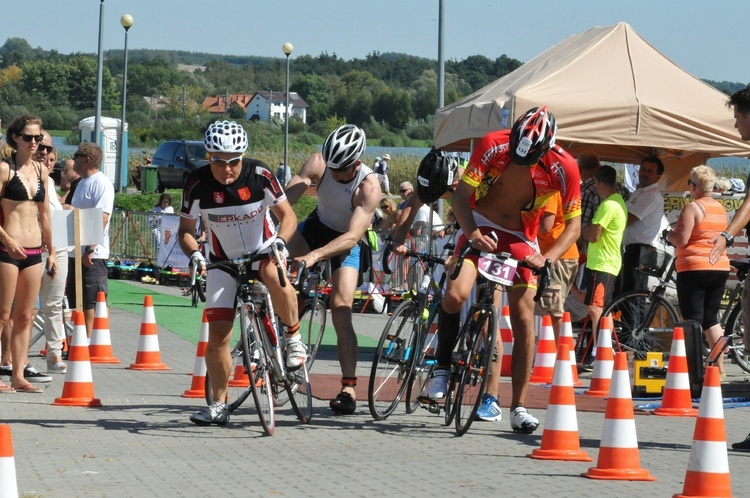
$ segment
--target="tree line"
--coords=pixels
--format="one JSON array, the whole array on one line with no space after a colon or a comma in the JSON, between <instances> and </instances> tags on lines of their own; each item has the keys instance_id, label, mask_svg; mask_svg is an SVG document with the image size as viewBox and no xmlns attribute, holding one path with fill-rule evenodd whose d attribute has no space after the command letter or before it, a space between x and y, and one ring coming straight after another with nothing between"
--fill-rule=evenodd
<instances>
[{"instance_id":1,"label":"tree line","mask_svg":"<svg viewBox=\"0 0 750 498\"><path fill-rule=\"evenodd\" d=\"M362 59L345 60L334 54L304 55L291 59L290 88L301 95L309 105L307 124L290 120L291 137L307 145L320 141L337 124L347 122L364 127L370 143L387 146L428 145L432 138L434 112L437 106L437 64L435 60L403 54L372 52ZM286 64L285 58L233 56L173 50L128 50L127 117L131 145L152 146L164 139L197 137L206 123L216 118L200 108L206 96L273 90L284 92ZM0 49L0 117L6 123L25 112L40 115L48 130L73 130L81 118L94 115L97 65L96 54L62 54L57 51L31 47L24 38L9 38ZM521 66L522 62L504 54L494 59L477 54L462 60L448 60L445 65L445 104L458 100ZM120 118L122 97L123 50L105 51L102 94L102 115ZM726 93L745 86L740 83L706 81ZM235 107L228 110L228 116L241 119L243 112ZM278 140L278 133L267 133L269 141ZM179 65L189 65L191 70L181 70ZM275 132L280 123L271 123Z\"/></svg>"}]
</instances>

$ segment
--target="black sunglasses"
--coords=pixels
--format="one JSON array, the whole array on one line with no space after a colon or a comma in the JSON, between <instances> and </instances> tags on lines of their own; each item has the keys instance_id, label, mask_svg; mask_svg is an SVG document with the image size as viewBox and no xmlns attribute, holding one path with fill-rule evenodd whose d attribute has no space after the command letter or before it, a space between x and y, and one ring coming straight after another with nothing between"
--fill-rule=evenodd
<instances>
[{"instance_id":1,"label":"black sunglasses","mask_svg":"<svg viewBox=\"0 0 750 498\"><path fill-rule=\"evenodd\" d=\"M31 142L33 138L35 142L39 143L43 140L44 136L41 134L36 135L28 134L20 134L19 136L26 142Z\"/></svg>"},{"instance_id":2,"label":"black sunglasses","mask_svg":"<svg viewBox=\"0 0 750 498\"><path fill-rule=\"evenodd\" d=\"M73 158L86 157L88 158L89 156L86 154L78 152L77 152L73 154Z\"/></svg>"},{"instance_id":3,"label":"black sunglasses","mask_svg":"<svg viewBox=\"0 0 750 498\"><path fill-rule=\"evenodd\" d=\"M402 189L398 191L400 192L398 193L405 193L409 191L408 189Z\"/></svg>"},{"instance_id":4,"label":"black sunglasses","mask_svg":"<svg viewBox=\"0 0 750 498\"><path fill-rule=\"evenodd\" d=\"M52 152L53 148L53 146L39 145L38 148L38 152L44 151L47 153L48 153Z\"/></svg>"},{"instance_id":5,"label":"black sunglasses","mask_svg":"<svg viewBox=\"0 0 750 498\"><path fill-rule=\"evenodd\" d=\"M687 182L689 186L691 185L696 186L696 184L690 179L688 179Z\"/></svg>"}]
</instances>

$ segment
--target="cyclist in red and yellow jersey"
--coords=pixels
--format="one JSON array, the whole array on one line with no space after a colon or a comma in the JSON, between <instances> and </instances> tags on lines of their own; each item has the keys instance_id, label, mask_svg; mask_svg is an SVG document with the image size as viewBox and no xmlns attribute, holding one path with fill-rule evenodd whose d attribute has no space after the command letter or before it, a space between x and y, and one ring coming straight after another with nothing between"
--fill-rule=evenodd
<instances>
[{"instance_id":1,"label":"cyclist in red and yellow jersey","mask_svg":"<svg viewBox=\"0 0 750 498\"><path fill-rule=\"evenodd\" d=\"M463 233L457 242L457 254L468 241L476 250L492 252L508 252L516 259L534 268L541 268L547 259L555 261L580 237L580 178L577 164L570 154L555 144L556 125L554 117L546 107L530 109L516 121L512 129L487 133L473 152L468 166L453 196L453 209ZM513 332L511 426L515 432L532 433L538 426L538 420L524 408L534 348L534 300L536 278L529 268L519 266L508 294ZM435 400L445 396L450 362L460 323L460 309L466 300L477 277L476 258L470 256L456 280L449 281L439 318L439 335L436 370L428 386L428 395ZM540 254L536 239L545 204L556 191L561 193L565 229L545 254ZM494 232L498 243L490 234Z\"/></svg>"}]
</instances>

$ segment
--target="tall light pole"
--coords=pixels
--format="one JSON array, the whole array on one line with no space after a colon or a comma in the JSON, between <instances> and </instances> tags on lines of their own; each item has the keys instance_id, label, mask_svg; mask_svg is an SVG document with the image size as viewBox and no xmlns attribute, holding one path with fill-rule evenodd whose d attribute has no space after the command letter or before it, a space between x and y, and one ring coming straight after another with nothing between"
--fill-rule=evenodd
<instances>
[{"instance_id":1,"label":"tall light pole","mask_svg":"<svg viewBox=\"0 0 750 498\"><path fill-rule=\"evenodd\" d=\"M115 190L121 193L126 191L127 183L122 181L123 173L127 174L127 157L124 153L125 142L124 137L126 113L127 81L128 55L128 32L135 22L133 18L130 14L126 14L121 17L120 21L125 31L124 46L123 88L122 93L122 103L120 127L118 140L117 157L117 162L115 170Z\"/></svg>"},{"instance_id":2,"label":"tall light pole","mask_svg":"<svg viewBox=\"0 0 750 498\"><path fill-rule=\"evenodd\" d=\"M289 57L293 51L293 44L287 42L282 45L282 50L286 57L286 84L285 120L284 145L284 183L285 183L290 171L288 159L288 134L289 112L289 98L290 76L290 62Z\"/></svg>"},{"instance_id":3,"label":"tall light pole","mask_svg":"<svg viewBox=\"0 0 750 498\"><path fill-rule=\"evenodd\" d=\"M101 146L100 140L101 128L101 114L102 98L103 64L103 28L104 6L104 0L100 0L99 27L98 50L97 86L96 91L95 115L94 136L92 142Z\"/></svg>"}]
</instances>

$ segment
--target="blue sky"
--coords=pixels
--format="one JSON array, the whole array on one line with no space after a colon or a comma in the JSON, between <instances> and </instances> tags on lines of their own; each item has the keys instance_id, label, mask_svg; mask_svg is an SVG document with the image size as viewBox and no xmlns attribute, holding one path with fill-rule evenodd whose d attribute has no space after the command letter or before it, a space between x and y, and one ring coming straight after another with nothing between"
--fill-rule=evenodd
<instances>
[{"instance_id":1,"label":"blue sky","mask_svg":"<svg viewBox=\"0 0 750 498\"><path fill-rule=\"evenodd\" d=\"M104 0L104 49L122 48L124 40L123 29L118 22L122 14L130 13L136 21L129 34L129 48L175 49L237 55L283 56L280 46L288 40L296 47L292 55L330 53L346 59L362 58L371 52L399 52L437 59L438 0L288 0L279 2L250 0ZM445 0L445 58L460 59L477 53L494 59L503 54L526 61L568 36L594 27L626 22L662 53L695 76L708 79L750 82L750 63L746 54L750 43L750 0L733 0L714 2L691 0L534 0L520 1L498 0ZM0 9L0 44L10 37L23 37L34 47L57 50L63 53L97 51L100 0L38 0L32 3L17 0L2 2Z\"/></svg>"}]
</instances>

